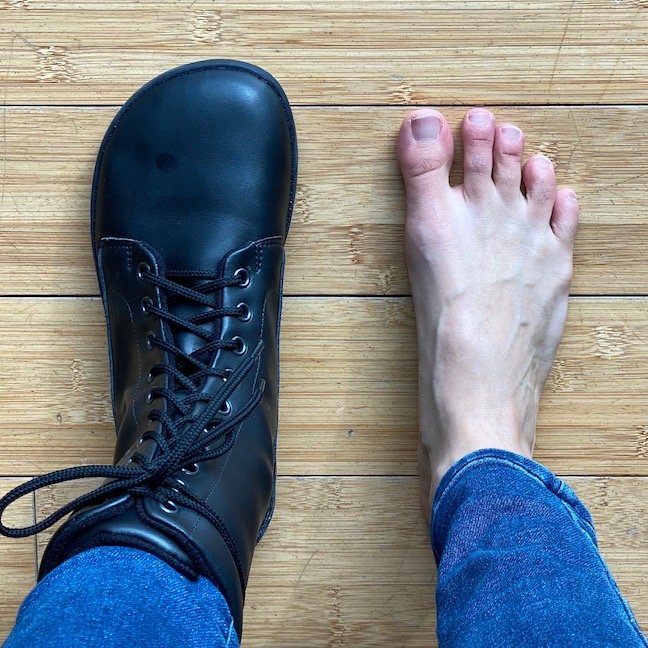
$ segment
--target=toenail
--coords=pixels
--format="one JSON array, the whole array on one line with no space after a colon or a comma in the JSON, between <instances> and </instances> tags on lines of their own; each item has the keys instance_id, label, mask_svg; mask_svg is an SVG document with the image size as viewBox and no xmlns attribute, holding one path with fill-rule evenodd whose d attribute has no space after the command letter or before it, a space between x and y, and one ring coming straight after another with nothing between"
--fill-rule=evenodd
<instances>
[{"instance_id":1,"label":"toenail","mask_svg":"<svg viewBox=\"0 0 648 648\"><path fill-rule=\"evenodd\" d=\"M516 142L520 139L521 135L521 131L516 127L507 125L501 127L501 132L504 138L508 141L512 142Z\"/></svg>"},{"instance_id":2,"label":"toenail","mask_svg":"<svg viewBox=\"0 0 648 648\"><path fill-rule=\"evenodd\" d=\"M541 154L536 156L539 162L545 166L552 166L553 168L553 163L551 159L544 155Z\"/></svg>"},{"instance_id":3,"label":"toenail","mask_svg":"<svg viewBox=\"0 0 648 648\"><path fill-rule=\"evenodd\" d=\"M568 199L572 202L577 204L578 198L575 192L573 191L572 191L568 193Z\"/></svg>"},{"instance_id":4,"label":"toenail","mask_svg":"<svg viewBox=\"0 0 648 648\"><path fill-rule=\"evenodd\" d=\"M424 116L412 118L411 123L412 132L414 139L420 142L432 142L437 139L441 129L441 119L435 115L426 115Z\"/></svg>"},{"instance_id":5,"label":"toenail","mask_svg":"<svg viewBox=\"0 0 648 648\"><path fill-rule=\"evenodd\" d=\"M471 123L477 127L484 128L490 125L491 121L491 115L489 112L478 110L472 111L468 114L468 118Z\"/></svg>"}]
</instances>

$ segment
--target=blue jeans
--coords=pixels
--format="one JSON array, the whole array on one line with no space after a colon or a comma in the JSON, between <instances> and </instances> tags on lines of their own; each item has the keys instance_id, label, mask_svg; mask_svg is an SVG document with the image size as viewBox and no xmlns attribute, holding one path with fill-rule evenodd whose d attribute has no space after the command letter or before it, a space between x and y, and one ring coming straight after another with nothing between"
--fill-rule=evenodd
<instances>
[{"instance_id":1,"label":"blue jeans","mask_svg":"<svg viewBox=\"0 0 648 648\"><path fill-rule=\"evenodd\" d=\"M501 450L481 450L462 458L444 476L435 494L430 534L438 569L437 602L438 632L440 647L577 647L644 647L648 645L599 552L591 516L571 488L540 464L521 456Z\"/></svg>"},{"instance_id":2,"label":"blue jeans","mask_svg":"<svg viewBox=\"0 0 648 648\"><path fill-rule=\"evenodd\" d=\"M443 478L434 498L430 535L438 567L437 609L439 646L445 647L615 647L631 648L648 646L598 551L591 516L572 490L546 468L521 456L498 450L481 450L459 460ZM154 556L135 549L100 546L69 559L39 582L19 610L16 625L6 642L5 648L80 648L84 646L120 647L239 646L227 605L217 588L205 579L190 581Z\"/></svg>"}]
</instances>

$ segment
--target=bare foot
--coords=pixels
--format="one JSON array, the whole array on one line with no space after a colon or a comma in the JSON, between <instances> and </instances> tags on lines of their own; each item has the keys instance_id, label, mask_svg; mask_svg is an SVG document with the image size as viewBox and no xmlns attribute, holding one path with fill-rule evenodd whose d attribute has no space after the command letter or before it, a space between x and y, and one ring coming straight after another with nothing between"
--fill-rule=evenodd
<instances>
[{"instance_id":1,"label":"bare foot","mask_svg":"<svg viewBox=\"0 0 648 648\"><path fill-rule=\"evenodd\" d=\"M461 128L464 152L464 185L449 186L449 172L453 157L453 137L444 116L426 108L409 115L402 124L396 149L407 194L406 254L417 324L419 367L419 401L421 498L424 515L429 516L431 499L442 476L457 459L479 448L501 448L531 457L533 449L540 393L549 373L564 328L572 269L573 244L578 218L578 204L573 190L557 187L553 165L547 157L535 155L522 167L524 134L512 124L497 125L494 116L485 109L473 109L465 115ZM520 190L523 179L526 195Z\"/></svg>"}]
</instances>

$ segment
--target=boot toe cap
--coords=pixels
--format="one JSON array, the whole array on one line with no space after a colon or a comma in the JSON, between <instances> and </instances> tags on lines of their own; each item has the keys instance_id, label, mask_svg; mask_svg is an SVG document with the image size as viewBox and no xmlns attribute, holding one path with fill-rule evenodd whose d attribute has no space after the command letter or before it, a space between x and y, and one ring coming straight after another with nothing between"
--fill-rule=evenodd
<instances>
[{"instance_id":1,"label":"boot toe cap","mask_svg":"<svg viewBox=\"0 0 648 648\"><path fill-rule=\"evenodd\" d=\"M102 144L96 167L92 203L94 248L103 237L122 237L145 241L164 256L169 267L209 269L224 254L241 243L269 236L285 236L294 188L296 160L294 127L288 103L278 83L267 73L247 64L221 61L204 61L179 68L153 80L132 97L114 119Z\"/></svg>"}]
</instances>

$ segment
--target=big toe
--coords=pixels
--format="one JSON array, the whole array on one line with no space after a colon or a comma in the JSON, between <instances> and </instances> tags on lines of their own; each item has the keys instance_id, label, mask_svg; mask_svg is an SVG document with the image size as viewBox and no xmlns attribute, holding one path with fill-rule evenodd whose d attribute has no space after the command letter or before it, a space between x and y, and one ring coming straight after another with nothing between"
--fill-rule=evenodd
<instances>
[{"instance_id":1,"label":"big toe","mask_svg":"<svg viewBox=\"0 0 648 648\"><path fill-rule=\"evenodd\" d=\"M453 156L453 140L451 131L445 118L440 112L428 109L423 109L414 112L407 116L401 126L397 142L396 151L407 194L408 202L429 196L431 192L449 189L449 174Z\"/></svg>"}]
</instances>

